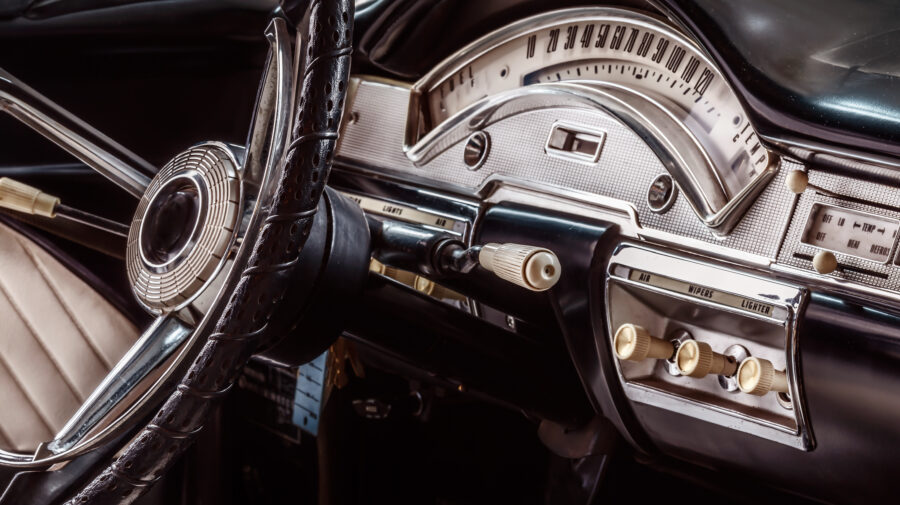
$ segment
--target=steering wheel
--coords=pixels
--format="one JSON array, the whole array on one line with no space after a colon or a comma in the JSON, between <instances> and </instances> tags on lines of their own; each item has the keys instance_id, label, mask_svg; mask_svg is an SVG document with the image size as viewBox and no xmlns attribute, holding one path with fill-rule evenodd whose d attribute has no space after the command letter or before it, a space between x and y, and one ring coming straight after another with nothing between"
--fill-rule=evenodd
<instances>
[{"instance_id":1,"label":"steering wheel","mask_svg":"<svg viewBox=\"0 0 900 505\"><path fill-rule=\"evenodd\" d=\"M297 63L302 70L302 85L295 91L294 59L285 19L274 18L265 32L271 47L246 148L212 141L196 145L175 157L150 180L140 172L147 163L0 70L0 107L30 125L141 199L129 230L126 260L129 279L139 301L156 319L52 441L41 444L34 455L0 451L0 476L7 486L0 503L54 502L68 498L68 503L132 503L165 473L201 431L216 401L226 395L252 354L274 346L289 327L305 324L294 311L316 297L322 307L342 289L340 276L365 276L368 262L368 229L360 210L331 191L323 198L333 158L348 85L352 40L353 2L349 0L313 0L307 10L307 45ZM321 351L327 341L297 343L300 354ZM329 296L323 296L312 285L329 284ZM302 41L298 36L295 50L301 51ZM297 95L296 118L291 115Z\"/></svg>"}]
</instances>

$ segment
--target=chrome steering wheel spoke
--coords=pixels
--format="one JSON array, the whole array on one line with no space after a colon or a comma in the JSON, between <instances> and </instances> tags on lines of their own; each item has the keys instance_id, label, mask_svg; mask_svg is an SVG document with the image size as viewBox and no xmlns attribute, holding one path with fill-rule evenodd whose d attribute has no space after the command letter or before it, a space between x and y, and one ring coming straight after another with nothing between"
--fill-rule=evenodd
<instances>
[{"instance_id":1,"label":"chrome steering wheel spoke","mask_svg":"<svg viewBox=\"0 0 900 505\"><path fill-rule=\"evenodd\" d=\"M0 108L50 139L140 199L137 214L129 229L126 259L136 298L156 318L51 441L42 442L33 455L0 451L0 462L12 467L37 468L74 459L123 433L128 423L158 401L174 378L185 370L184 361L196 354L203 342L196 335L213 324L224 309L223 299L236 285L230 274L238 258L250 255L242 246L246 241L254 241L262 224L263 211L270 205L274 193L266 187L283 160L290 133L296 70L290 36L285 19L275 17L264 31L270 46L246 147L208 141L192 146L159 170L0 69ZM152 180L145 173L157 173Z\"/></svg>"},{"instance_id":2,"label":"chrome steering wheel spoke","mask_svg":"<svg viewBox=\"0 0 900 505\"><path fill-rule=\"evenodd\" d=\"M35 455L35 459L56 455L73 448L88 436L96 433L102 420L115 409L153 372L190 336L193 328L173 314L168 314L157 318L113 368L52 440L40 445Z\"/></svg>"},{"instance_id":3,"label":"chrome steering wheel spoke","mask_svg":"<svg viewBox=\"0 0 900 505\"><path fill-rule=\"evenodd\" d=\"M0 110L9 114L53 142L134 196L141 197L150 181L149 174L156 173L156 168L136 154L119 144L17 79L4 70L0 68Z\"/></svg>"}]
</instances>

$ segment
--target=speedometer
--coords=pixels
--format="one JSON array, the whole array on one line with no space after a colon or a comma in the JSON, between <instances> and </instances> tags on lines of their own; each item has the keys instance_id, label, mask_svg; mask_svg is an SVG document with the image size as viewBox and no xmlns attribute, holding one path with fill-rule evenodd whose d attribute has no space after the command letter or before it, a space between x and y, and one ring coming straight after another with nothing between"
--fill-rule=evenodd
<instances>
[{"instance_id":1,"label":"speedometer","mask_svg":"<svg viewBox=\"0 0 900 505\"><path fill-rule=\"evenodd\" d=\"M762 145L732 89L715 66L693 42L660 20L634 11L608 8L581 8L545 14L510 25L464 48L433 71L416 85L408 142L413 143L460 113L494 95L525 86L563 81L576 81L612 84L636 91L661 103L690 130L715 165L716 178L728 199L735 197L772 164L769 153Z\"/></svg>"}]
</instances>

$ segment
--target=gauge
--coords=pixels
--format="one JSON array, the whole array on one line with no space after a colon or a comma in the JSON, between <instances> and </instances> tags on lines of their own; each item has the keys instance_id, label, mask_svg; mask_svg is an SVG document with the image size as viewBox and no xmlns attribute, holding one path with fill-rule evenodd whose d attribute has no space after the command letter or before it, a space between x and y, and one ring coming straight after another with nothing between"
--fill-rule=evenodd
<instances>
[{"instance_id":1,"label":"gauge","mask_svg":"<svg viewBox=\"0 0 900 505\"><path fill-rule=\"evenodd\" d=\"M900 225L897 220L829 205L815 204L811 210L802 239L802 243L828 250L883 263L888 262Z\"/></svg>"},{"instance_id":2,"label":"gauge","mask_svg":"<svg viewBox=\"0 0 900 505\"><path fill-rule=\"evenodd\" d=\"M637 91L665 104L694 135L706 151L716 167L716 175L728 199L738 195L758 174L766 170L772 161L749 122L736 96L719 71L696 45L662 21L633 11L607 8L585 8L559 11L524 20L496 32L460 51L463 58L451 58L431 73L418 85L417 137L424 135L441 123L488 97L523 86L562 81L584 81L613 84Z\"/></svg>"}]
</instances>

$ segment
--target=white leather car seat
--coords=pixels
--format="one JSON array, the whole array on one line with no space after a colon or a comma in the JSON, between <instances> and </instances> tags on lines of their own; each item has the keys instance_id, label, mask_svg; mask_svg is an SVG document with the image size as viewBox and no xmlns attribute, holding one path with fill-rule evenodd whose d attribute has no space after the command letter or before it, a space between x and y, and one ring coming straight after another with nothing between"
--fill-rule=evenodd
<instances>
[{"instance_id":1,"label":"white leather car seat","mask_svg":"<svg viewBox=\"0 0 900 505\"><path fill-rule=\"evenodd\" d=\"M51 440L107 373L137 339L138 329L112 305L87 284L40 247L23 235L0 223L0 449L32 452L41 441Z\"/></svg>"}]
</instances>

